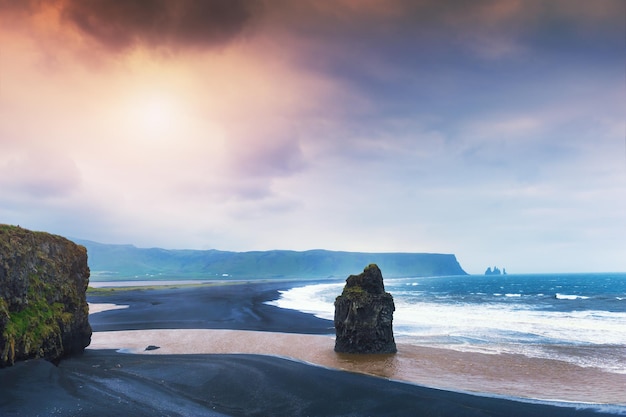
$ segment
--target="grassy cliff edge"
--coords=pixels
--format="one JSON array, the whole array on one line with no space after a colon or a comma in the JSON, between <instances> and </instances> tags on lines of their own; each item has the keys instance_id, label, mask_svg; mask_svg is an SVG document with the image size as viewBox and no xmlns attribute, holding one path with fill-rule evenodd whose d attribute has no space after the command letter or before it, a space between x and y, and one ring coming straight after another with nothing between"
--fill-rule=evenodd
<instances>
[{"instance_id":1,"label":"grassy cliff edge","mask_svg":"<svg viewBox=\"0 0 626 417\"><path fill-rule=\"evenodd\" d=\"M88 307L85 294L89 279L86 249L62 237L42 232L33 232L16 226L0 225L0 366L10 365L19 360L42 357L55 362L65 356L82 351L90 342L91 330L88 320Z\"/></svg>"}]
</instances>

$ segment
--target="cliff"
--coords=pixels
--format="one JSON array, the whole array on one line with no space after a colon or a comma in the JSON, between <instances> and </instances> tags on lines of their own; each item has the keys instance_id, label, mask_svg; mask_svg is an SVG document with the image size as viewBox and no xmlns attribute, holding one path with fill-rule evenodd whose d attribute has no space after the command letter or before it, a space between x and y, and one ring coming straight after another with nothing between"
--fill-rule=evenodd
<instances>
[{"instance_id":1,"label":"cliff","mask_svg":"<svg viewBox=\"0 0 626 417\"><path fill-rule=\"evenodd\" d=\"M382 274L377 265L371 263L361 274L348 276L342 294L336 298L334 321L336 332L335 351L346 353L393 353L397 351L393 334L392 324L395 307L392 295L385 292Z\"/></svg>"},{"instance_id":2,"label":"cliff","mask_svg":"<svg viewBox=\"0 0 626 417\"><path fill-rule=\"evenodd\" d=\"M86 249L62 237L40 232L33 232L14 226L0 225L0 367L11 365L16 361L32 358L43 358L55 362L70 354L82 352L91 341L91 328L88 321L89 310L86 300L86 291L89 280Z\"/></svg>"},{"instance_id":3,"label":"cliff","mask_svg":"<svg viewBox=\"0 0 626 417\"><path fill-rule=\"evenodd\" d=\"M133 279L137 277L144 279L188 278L205 279L217 278L246 279L319 279L345 277L371 263L375 263L384 270L387 278L428 276L466 275L453 254L419 253L369 253L320 250L298 251L280 250L241 252L234 252L215 250L169 250L158 248L140 248L130 245L111 245L82 240L74 240L88 249L92 280Z\"/></svg>"}]
</instances>

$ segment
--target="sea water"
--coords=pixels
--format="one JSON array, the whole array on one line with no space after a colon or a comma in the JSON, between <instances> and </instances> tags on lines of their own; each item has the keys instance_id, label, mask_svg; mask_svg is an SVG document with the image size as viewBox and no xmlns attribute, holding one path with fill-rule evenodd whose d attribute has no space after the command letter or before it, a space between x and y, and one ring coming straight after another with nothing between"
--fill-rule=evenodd
<instances>
[{"instance_id":1,"label":"sea water","mask_svg":"<svg viewBox=\"0 0 626 417\"><path fill-rule=\"evenodd\" d=\"M396 308L394 315L394 331L396 342L489 354L521 354L532 358L553 359L617 374L626 374L626 273L595 273L591 274L545 274L432 277L385 279L385 289L393 295ZM280 307L299 310L332 320L334 313L334 299L341 293L344 282L307 285L284 291L279 299L270 303Z\"/></svg>"}]
</instances>

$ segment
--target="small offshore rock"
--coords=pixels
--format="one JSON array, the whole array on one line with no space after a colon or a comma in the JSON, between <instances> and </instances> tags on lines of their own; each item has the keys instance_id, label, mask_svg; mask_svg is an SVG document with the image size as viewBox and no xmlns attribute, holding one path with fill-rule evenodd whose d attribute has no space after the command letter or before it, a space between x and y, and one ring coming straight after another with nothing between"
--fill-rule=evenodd
<instances>
[{"instance_id":1,"label":"small offshore rock","mask_svg":"<svg viewBox=\"0 0 626 417\"><path fill-rule=\"evenodd\" d=\"M150 351L160 349L160 347L159 346L151 345L150 345L145 348L145 351Z\"/></svg>"}]
</instances>

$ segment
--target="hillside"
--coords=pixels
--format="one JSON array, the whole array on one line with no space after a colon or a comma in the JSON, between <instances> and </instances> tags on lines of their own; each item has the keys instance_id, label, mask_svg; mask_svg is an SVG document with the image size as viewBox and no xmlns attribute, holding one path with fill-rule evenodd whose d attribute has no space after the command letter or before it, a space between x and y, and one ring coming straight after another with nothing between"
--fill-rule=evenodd
<instances>
[{"instance_id":1,"label":"hillside","mask_svg":"<svg viewBox=\"0 0 626 417\"><path fill-rule=\"evenodd\" d=\"M403 253L372 253L344 252L321 250L298 251L278 250L267 251L233 252L214 250L169 250L157 248L138 248L132 245L114 245L74 239L75 242L87 248L92 277L92 281L105 280L148 279L170 279L174 278L197 279L281 279L294 278L303 279L344 278L351 274L360 272L367 264L377 263L386 277L466 275L453 254Z\"/></svg>"}]
</instances>

